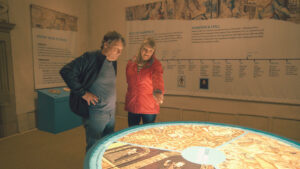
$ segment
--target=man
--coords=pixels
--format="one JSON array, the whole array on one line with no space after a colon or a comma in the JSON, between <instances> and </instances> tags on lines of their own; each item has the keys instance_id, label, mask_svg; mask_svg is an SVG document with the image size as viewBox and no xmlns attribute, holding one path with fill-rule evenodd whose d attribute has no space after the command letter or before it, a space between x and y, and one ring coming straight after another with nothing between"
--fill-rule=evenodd
<instances>
[{"instance_id":1,"label":"man","mask_svg":"<svg viewBox=\"0 0 300 169\"><path fill-rule=\"evenodd\" d=\"M86 152L99 139L109 134L114 132L115 117L116 87L115 89L116 83L117 63L116 61L120 55L125 45L125 39L117 32L113 31L107 33L102 40L101 50L91 52L87 52L64 66L60 71L60 73L67 85L71 89L70 98L70 106L72 111L83 118L83 122L86 134Z\"/></svg>"}]
</instances>

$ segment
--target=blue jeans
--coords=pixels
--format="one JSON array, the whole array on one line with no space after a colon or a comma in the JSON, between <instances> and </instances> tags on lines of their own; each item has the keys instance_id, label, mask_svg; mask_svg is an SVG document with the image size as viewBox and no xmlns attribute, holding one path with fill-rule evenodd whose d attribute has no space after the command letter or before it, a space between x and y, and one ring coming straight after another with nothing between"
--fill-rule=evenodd
<instances>
[{"instance_id":1,"label":"blue jeans","mask_svg":"<svg viewBox=\"0 0 300 169\"><path fill-rule=\"evenodd\" d=\"M128 123L129 127L136 125L140 125L139 124L142 118L143 124L151 123L155 123L154 122L156 118L156 114L137 114L129 112L128 113Z\"/></svg>"},{"instance_id":2,"label":"blue jeans","mask_svg":"<svg viewBox=\"0 0 300 169\"><path fill-rule=\"evenodd\" d=\"M114 132L115 120L115 114L114 110L110 112L92 111L90 110L89 114L89 118L83 118L83 122L86 134L86 152L99 140L107 135L108 135Z\"/></svg>"}]
</instances>

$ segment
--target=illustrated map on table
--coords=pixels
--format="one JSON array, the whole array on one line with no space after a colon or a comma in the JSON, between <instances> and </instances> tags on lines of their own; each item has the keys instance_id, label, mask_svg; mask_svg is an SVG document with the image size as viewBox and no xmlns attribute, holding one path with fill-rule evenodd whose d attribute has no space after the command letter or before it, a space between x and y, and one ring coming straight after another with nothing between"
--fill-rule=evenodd
<instances>
[{"instance_id":1,"label":"illustrated map on table","mask_svg":"<svg viewBox=\"0 0 300 169\"><path fill-rule=\"evenodd\" d=\"M281 139L256 132L252 132L248 130L232 127L209 125L193 125L171 125L161 126L139 130L126 135L111 143L105 151L102 160L102 169L118 169L116 168L129 169L139 168L144 169L152 169L156 168L165 169L221 169L234 168L281 169L299 169L300 165L300 149L290 145Z\"/></svg>"}]
</instances>

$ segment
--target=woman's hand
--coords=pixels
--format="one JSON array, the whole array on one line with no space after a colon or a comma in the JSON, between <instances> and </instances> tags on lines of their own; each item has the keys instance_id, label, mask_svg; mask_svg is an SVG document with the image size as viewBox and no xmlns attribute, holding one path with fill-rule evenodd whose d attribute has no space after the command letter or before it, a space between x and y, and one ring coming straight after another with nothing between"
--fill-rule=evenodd
<instances>
[{"instance_id":1,"label":"woman's hand","mask_svg":"<svg viewBox=\"0 0 300 169\"><path fill-rule=\"evenodd\" d=\"M157 103L158 104L162 104L163 102L164 97L163 94L159 93L155 93L154 96L154 98Z\"/></svg>"}]
</instances>

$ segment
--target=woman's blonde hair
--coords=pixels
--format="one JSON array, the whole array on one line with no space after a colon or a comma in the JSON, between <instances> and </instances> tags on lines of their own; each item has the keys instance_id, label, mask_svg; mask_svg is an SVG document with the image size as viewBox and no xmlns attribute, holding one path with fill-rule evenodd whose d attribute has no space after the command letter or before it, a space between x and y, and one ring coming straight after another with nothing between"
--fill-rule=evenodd
<instances>
[{"instance_id":1,"label":"woman's blonde hair","mask_svg":"<svg viewBox=\"0 0 300 169\"><path fill-rule=\"evenodd\" d=\"M154 39L150 37L149 37L145 39L141 45L137 56L136 61L138 64L144 64L145 62L142 57L141 52L141 51L143 48L143 47L147 45L154 49L154 51L153 55L152 55L150 60L148 61L151 61L153 56L155 52L156 45Z\"/></svg>"}]
</instances>

